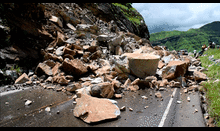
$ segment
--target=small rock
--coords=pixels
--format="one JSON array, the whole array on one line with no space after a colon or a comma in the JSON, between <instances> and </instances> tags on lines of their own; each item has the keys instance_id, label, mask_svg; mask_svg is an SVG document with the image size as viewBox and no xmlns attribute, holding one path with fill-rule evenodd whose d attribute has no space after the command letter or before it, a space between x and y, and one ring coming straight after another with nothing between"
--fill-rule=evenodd
<instances>
[{"instance_id":1,"label":"small rock","mask_svg":"<svg viewBox=\"0 0 220 131\"><path fill-rule=\"evenodd\" d=\"M147 100L148 98L149 97L143 96L141 96L141 98Z\"/></svg>"},{"instance_id":2,"label":"small rock","mask_svg":"<svg viewBox=\"0 0 220 131\"><path fill-rule=\"evenodd\" d=\"M114 94L115 98L122 98L122 95L120 94Z\"/></svg>"},{"instance_id":3,"label":"small rock","mask_svg":"<svg viewBox=\"0 0 220 131\"><path fill-rule=\"evenodd\" d=\"M150 106L145 106L144 109L148 108Z\"/></svg>"},{"instance_id":4,"label":"small rock","mask_svg":"<svg viewBox=\"0 0 220 131\"><path fill-rule=\"evenodd\" d=\"M197 110L199 109L195 109L195 112L194 110L193 114L199 111Z\"/></svg>"},{"instance_id":5,"label":"small rock","mask_svg":"<svg viewBox=\"0 0 220 131\"><path fill-rule=\"evenodd\" d=\"M133 109L129 107L129 111L133 111Z\"/></svg>"},{"instance_id":6,"label":"small rock","mask_svg":"<svg viewBox=\"0 0 220 131\"><path fill-rule=\"evenodd\" d=\"M160 92L156 92L155 95L155 97L160 98L162 98L162 96Z\"/></svg>"},{"instance_id":7,"label":"small rock","mask_svg":"<svg viewBox=\"0 0 220 131\"><path fill-rule=\"evenodd\" d=\"M5 105L9 105L9 102L5 102Z\"/></svg>"},{"instance_id":8,"label":"small rock","mask_svg":"<svg viewBox=\"0 0 220 131\"><path fill-rule=\"evenodd\" d=\"M188 95L187 100L189 103L190 101L190 97Z\"/></svg>"},{"instance_id":9,"label":"small rock","mask_svg":"<svg viewBox=\"0 0 220 131\"><path fill-rule=\"evenodd\" d=\"M45 111L50 112L50 107L46 107L45 110Z\"/></svg>"},{"instance_id":10,"label":"small rock","mask_svg":"<svg viewBox=\"0 0 220 131\"><path fill-rule=\"evenodd\" d=\"M58 109L57 114L60 114L60 111Z\"/></svg>"},{"instance_id":11,"label":"small rock","mask_svg":"<svg viewBox=\"0 0 220 131\"><path fill-rule=\"evenodd\" d=\"M125 105L124 107L123 105L120 109L120 111L125 111L126 109Z\"/></svg>"},{"instance_id":12,"label":"small rock","mask_svg":"<svg viewBox=\"0 0 220 131\"><path fill-rule=\"evenodd\" d=\"M25 103L25 106L27 106L31 104L33 102L29 100L28 99Z\"/></svg>"},{"instance_id":13,"label":"small rock","mask_svg":"<svg viewBox=\"0 0 220 131\"><path fill-rule=\"evenodd\" d=\"M178 105L179 104L183 103L181 101L177 101Z\"/></svg>"}]
</instances>

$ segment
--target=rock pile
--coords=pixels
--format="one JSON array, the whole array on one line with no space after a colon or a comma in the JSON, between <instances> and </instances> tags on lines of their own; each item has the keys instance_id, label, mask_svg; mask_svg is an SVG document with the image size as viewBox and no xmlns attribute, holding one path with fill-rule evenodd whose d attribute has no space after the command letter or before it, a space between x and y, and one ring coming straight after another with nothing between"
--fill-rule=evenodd
<instances>
[{"instance_id":1,"label":"rock pile","mask_svg":"<svg viewBox=\"0 0 220 131\"><path fill-rule=\"evenodd\" d=\"M76 106L74 110L74 116L79 117L84 121L88 123L101 121L102 120L116 118L120 115L120 110L117 106L115 101L109 99L112 98L123 98L122 94L124 90L136 91L142 88L151 88L159 91L154 95L160 98L163 96L158 92L167 87L198 88L197 84L202 81L207 79L206 75L202 72L201 62L199 60L186 55L179 56L176 51L168 51L165 47L159 46L152 47L149 41L145 38L141 38L132 33L115 30L113 31L114 21L108 23L97 18L95 22L91 22L90 18L83 14L83 19L80 21L90 21L90 25L89 22L77 22L78 19L68 19L69 17L64 14L60 13L65 22L61 21L58 16L52 15L49 17L49 21L57 26L61 27L65 26L69 28L64 33L58 30L60 29L55 30L56 38L45 49L41 49L41 54L44 60L40 62L34 71L28 73L28 75L24 73L15 81L15 84L31 85L39 85L46 89L52 89L58 92L61 91L71 95L71 93L76 93ZM69 10L70 8L65 7Z\"/></svg>"}]
</instances>

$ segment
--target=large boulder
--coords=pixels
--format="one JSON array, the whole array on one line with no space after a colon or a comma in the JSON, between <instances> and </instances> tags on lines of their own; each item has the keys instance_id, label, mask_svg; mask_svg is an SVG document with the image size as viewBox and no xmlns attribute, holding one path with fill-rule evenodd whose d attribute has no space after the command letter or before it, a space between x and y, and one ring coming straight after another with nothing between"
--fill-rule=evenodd
<instances>
[{"instance_id":1,"label":"large boulder","mask_svg":"<svg viewBox=\"0 0 220 131\"><path fill-rule=\"evenodd\" d=\"M120 111L117 105L116 106L117 102L113 100L102 98L98 98L92 97L86 94L80 94L80 98L78 98L76 99L76 103L77 103L74 109L74 111L73 113L75 117L79 117L81 119L85 122L87 123L98 122L103 120L116 118L120 115Z\"/></svg>"},{"instance_id":2,"label":"large boulder","mask_svg":"<svg viewBox=\"0 0 220 131\"><path fill-rule=\"evenodd\" d=\"M157 66L158 68L158 63L160 59L160 57L156 55L153 55L145 53L124 53L126 54L122 54L128 57L130 73L140 78L144 78L148 76L151 76L156 74Z\"/></svg>"},{"instance_id":3,"label":"large boulder","mask_svg":"<svg viewBox=\"0 0 220 131\"><path fill-rule=\"evenodd\" d=\"M167 64L166 68L163 68L162 71L162 78L167 79L172 79L176 78L180 76L184 76L185 72L186 74L187 68L187 63L184 61L170 61L168 65Z\"/></svg>"}]
</instances>

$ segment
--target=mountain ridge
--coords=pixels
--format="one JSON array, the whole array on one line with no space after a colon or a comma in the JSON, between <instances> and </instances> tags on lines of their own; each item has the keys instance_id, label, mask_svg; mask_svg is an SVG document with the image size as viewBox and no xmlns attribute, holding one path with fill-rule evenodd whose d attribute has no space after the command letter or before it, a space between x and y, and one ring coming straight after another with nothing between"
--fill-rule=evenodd
<instances>
[{"instance_id":1,"label":"mountain ridge","mask_svg":"<svg viewBox=\"0 0 220 131\"><path fill-rule=\"evenodd\" d=\"M199 51L201 50L201 46L205 44L206 45L208 46L208 42L211 41L212 41L218 44L220 41L219 37L220 35L220 21L215 21L204 25L197 29L190 29L187 31L175 31L177 30L171 31L164 31L151 34L151 38L150 39L151 43L153 46L158 45L164 45L168 47L168 49L173 50L178 50L185 49L191 52L194 50L198 50Z\"/></svg>"}]
</instances>

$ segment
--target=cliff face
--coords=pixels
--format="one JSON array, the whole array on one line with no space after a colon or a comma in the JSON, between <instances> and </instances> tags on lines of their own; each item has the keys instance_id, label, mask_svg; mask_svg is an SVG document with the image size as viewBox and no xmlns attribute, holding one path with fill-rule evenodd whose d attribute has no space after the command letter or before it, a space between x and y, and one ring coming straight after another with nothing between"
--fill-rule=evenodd
<instances>
[{"instance_id":1,"label":"cliff face","mask_svg":"<svg viewBox=\"0 0 220 131\"><path fill-rule=\"evenodd\" d=\"M148 29L146 24L145 23L143 18L137 10L131 7L124 6L123 4L119 4L113 3L115 4L109 3L96 3L98 4L92 3L79 3L79 6L83 8L89 9L95 16L107 22L109 22L112 20L114 20L117 25L120 29L122 31L128 31L137 35L143 38L145 38L149 40L150 37Z\"/></svg>"},{"instance_id":2,"label":"cliff face","mask_svg":"<svg viewBox=\"0 0 220 131\"><path fill-rule=\"evenodd\" d=\"M103 34L110 35L111 37L115 37L121 33L119 32L131 33L127 35L134 36L139 40L138 36L145 39L144 42L149 42L149 32L142 16L130 5L125 7L123 4L113 3L43 3L0 3L0 31L2 35L0 41L0 69L12 69L17 65L17 67L25 67L26 70L31 69L33 70L36 66L44 57L41 53L41 49L55 48L64 45L66 40L70 38L79 39L86 43L90 43L89 39L96 39L96 37Z\"/></svg>"}]
</instances>

